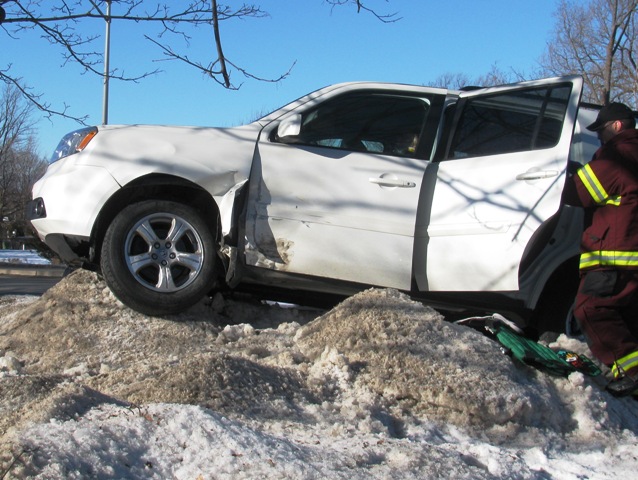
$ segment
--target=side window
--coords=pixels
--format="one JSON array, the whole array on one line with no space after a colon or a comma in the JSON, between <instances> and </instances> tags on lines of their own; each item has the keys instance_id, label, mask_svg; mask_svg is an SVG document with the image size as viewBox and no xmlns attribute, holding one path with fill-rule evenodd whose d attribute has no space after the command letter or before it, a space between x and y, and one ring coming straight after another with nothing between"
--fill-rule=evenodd
<instances>
[{"instance_id":1,"label":"side window","mask_svg":"<svg viewBox=\"0 0 638 480\"><path fill-rule=\"evenodd\" d=\"M571 86L558 86L524 90L486 96L470 97L466 101L448 151L447 159L493 155L549 148L555 146L559 141L567 106L571 91Z\"/></svg>"},{"instance_id":2,"label":"side window","mask_svg":"<svg viewBox=\"0 0 638 480\"><path fill-rule=\"evenodd\" d=\"M429 109L429 101L423 98L377 93L365 93L340 96L329 100L303 114L300 132L293 141L297 144L320 146L330 148L394 155L414 156Z\"/></svg>"}]
</instances>

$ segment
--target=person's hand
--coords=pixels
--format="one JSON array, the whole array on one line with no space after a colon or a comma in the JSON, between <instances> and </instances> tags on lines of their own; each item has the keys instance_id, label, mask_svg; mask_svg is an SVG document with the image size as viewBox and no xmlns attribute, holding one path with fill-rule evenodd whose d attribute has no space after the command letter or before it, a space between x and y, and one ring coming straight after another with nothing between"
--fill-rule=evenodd
<instances>
[{"instance_id":1,"label":"person's hand","mask_svg":"<svg viewBox=\"0 0 638 480\"><path fill-rule=\"evenodd\" d=\"M579 163L574 161L568 161L566 171L568 175L574 175L582 166L583 165Z\"/></svg>"}]
</instances>

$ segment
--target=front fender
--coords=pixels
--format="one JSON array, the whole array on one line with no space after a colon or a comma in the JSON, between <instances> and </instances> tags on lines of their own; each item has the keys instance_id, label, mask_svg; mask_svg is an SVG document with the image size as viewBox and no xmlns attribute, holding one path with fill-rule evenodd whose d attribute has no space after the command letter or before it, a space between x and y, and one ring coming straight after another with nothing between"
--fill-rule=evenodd
<instances>
[{"instance_id":1,"label":"front fender","mask_svg":"<svg viewBox=\"0 0 638 480\"><path fill-rule=\"evenodd\" d=\"M247 180L252 163L255 145L259 132L259 126L253 124L242 127L224 129L216 128L155 126L144 125L122 126L104 126L99 128L99 132L85 149L74 156L77 164L98 166L107 169L120 185L127 185L142 177L154 175L167 175L184 179L197 185L209 192L213 197L223 197L238 184Z\"/></svg>"}]
</instances>

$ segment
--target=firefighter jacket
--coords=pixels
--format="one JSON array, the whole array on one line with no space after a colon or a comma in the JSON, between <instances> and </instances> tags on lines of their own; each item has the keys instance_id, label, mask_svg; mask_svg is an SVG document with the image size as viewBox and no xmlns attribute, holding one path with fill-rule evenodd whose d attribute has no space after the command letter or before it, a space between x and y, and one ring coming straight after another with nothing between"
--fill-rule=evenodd
<instances>
[{"instance_id":1,"label":"firefighter jacket","mask_svg":"<svg viewBox=\"0 0 638 480\"><path fill-rule=\"evenodd\" d=\"M580 270L638 269L638 130L632 129L622 131L598 149L591 161L577 170L567 181L563 198L567 204L585 207L586 212L586 222L581 242Z\"/></svg>"}]
</instances>

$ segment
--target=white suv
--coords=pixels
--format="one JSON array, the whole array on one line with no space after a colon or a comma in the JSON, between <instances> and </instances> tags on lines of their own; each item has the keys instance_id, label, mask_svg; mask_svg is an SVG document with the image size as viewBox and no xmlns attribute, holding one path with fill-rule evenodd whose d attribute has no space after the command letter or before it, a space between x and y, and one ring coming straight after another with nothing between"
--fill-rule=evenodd
<instances>
[{"instance_id":1,"label":"white suv","mask_svg":"<svg viewBox=\"0 0 638 480\"><path fill-rule=\"evenodd\" d=\"M114 294L133 309L150 314L170 314L186 309L215 288L256 286L270 295L279 292L313 295L324 293L348 295L370 286L397 288L425 301L456 308L471 307L514 314L542 329L560 327L544 312L536 319L531 314L548 311L562 318L574 295L581 213L560 203L568 158L585 164L598 146L597 138L583 127L594 120L597 112L579 104L583 79L571 76L461 92L400 84L348 83L327 87L303 97L250 124L235 128L147 126L101 126L74 131L62 139L43 178L34 185L29 217L41 238L66 261L100 268Z\"/></svg>"}]
</instances>

